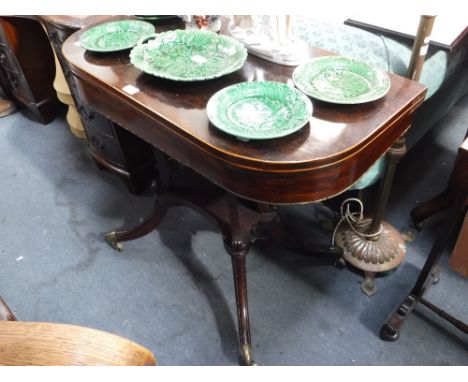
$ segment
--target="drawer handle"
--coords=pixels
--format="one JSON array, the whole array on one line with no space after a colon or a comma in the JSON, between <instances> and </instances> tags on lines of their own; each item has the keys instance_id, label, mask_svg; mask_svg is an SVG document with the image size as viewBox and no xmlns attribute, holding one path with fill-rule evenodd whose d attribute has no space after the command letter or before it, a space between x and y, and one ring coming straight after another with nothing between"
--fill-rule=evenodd
<instances>
[{"instance_id":1,"label":"drawer handle","mask_svg":"<svg viewBox=\"0 0 468 382\"><path fill-rule=\"evenodd\" d=\"M79 108L79 110L80 114L85 121L85 122L89 123L90 121L94 119L95 115L96 114L92 111L87 111L85 106L81 105Z\"/></svg>"},{"instance_id":2,"label":"drawer handle","mask_svg":"<svg viewBox=\"0 0 468 382\"><path fill-rule=\"evenodd\" d=\"M93 147L94 147L98 150L102 152L105 149L106 145L104 142L99 142L94 135L91 139L91 143Z\"/></svg>"}]
</instances>

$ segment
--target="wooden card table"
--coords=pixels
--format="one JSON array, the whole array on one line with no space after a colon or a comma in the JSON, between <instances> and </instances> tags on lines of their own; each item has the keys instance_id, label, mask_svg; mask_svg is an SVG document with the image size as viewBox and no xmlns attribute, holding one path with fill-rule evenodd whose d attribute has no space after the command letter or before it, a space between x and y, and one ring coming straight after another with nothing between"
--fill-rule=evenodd
<instances>
[{"instance_id":1,"label":"wooden card table","mask_svg":"<svg viewBox=\"0 0 468 382\"><path fill-rule=\"evenodd\" d=\"M190 206L207 215L217 223L232 261L238 318L241 362L248 365L254 364L252 356L247 298L246 267L246 256L252 243L266 237L283 240L287 245L304 248L309 251L326 253L331 260L339 260L343 251L336 247L322 247L294 239L283 230L277 214L278 205L313 202L329 198L347 189L377 160L388 150L409 127L415 111L424 99L425 88L416 82L391 74L391 89L385 97L377 101L360 105L335 105L313 101L313 116L305 127L292 135L272 140L243 142L219 131L209 123L206 112L207 102L214 93L226 86L245 81L277 81L292 84L291 76L294 68L278 65L250 55L241 70L221 78L200 82L185 83L160 79L141 72L130 63L128 51L105 54L95 54L80 47L79 41L82 31L72 35L63 45L63 52L77 81L81 96L97 110L132 133L154 146L158 152L159 185L152 214L141 224L132 228L114 231L107 235L107 240L118 248L121 241L130 240L143 236L157 227L169 207L182 204ZM331 53L311 47L309 51L310 57L324 56Z\"/></svg>"}]
</instances>

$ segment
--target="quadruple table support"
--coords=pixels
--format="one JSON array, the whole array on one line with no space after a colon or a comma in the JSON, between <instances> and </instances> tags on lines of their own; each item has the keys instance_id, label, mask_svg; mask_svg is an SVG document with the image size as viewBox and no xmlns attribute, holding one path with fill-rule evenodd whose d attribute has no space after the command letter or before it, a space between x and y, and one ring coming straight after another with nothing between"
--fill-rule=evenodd
<instances>
[{"instance_id":1,"label":"quadruple table support","mask_svg":"<svg viewBox=\"0 0 468 382\"><path fill-rule=\"evenodd\" d=\"M168 209L173 206L187 206L198 211L215 222L220 230L223 238L224 246L231 258L237 307L240 360L242 365L254 365L251 342L248 305L247 284L246 257L252 244L259 240L270 238L280 242L285 246L292 249L301 249L304 254L311 255L317 255L329 259L330 263L339 266L343 263L342 257L343 253L340 247L315 244L295 237L288 232L281 222L278 215L278 207L244 200L213 184L187 168L179 168L174 171L166 172L171 177L170 181L165 180L161 182L164 186L156 193L153 211L147 219L134 227L121 229L110 232L106 235L106 241L118 250L122 250L121 242L136 239L149 233L158 227Z\"/></svg>"}]
</instances>

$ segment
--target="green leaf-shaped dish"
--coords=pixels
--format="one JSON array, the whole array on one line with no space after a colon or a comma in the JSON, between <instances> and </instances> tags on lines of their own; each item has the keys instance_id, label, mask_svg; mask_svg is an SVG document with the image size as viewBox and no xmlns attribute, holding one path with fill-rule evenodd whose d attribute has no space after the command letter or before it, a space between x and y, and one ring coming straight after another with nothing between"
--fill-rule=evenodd
<instances>
[{"instance_id":1,"label":"green leaf-shaped dish","mask_svg":"<svg viewBox=\"0 0 468 382\"><path fill-rule=\"evenodd\" d=\"M254 140L278 138L291 134L302 128L309 120L312 114L312 105L310 99L300 91L283 83L275 82L243 82L225 88L219 91L210 98L207 107L208 118L217 128L242 140Z\"/></svg>"},{"instance_id":2,"label":"green leaf-shaped dish","mask_svg":"<svg viewBox=\"0 0 468 382\"><path fill-rule=\"evenodd\" d=\"M390 88L390 80L387 73L372 66L364 62L340 56L326 56L313 59L298 66L294 71L293 76L293 80L297 88L313 98L323 101L340 104L358 104L373 101L382 97L387 93Z\"/></svg>"},{"instance_id":3,"label":"green leaf-shaped dish","mask_svg":"<svg viewBox=\"0 0 468 382\"><path fill-rule=\"evenodd\" d=\"M147 22L136 20L119 20L100 24L86 31L80 38L80 45L87 50L98 52L113 52L128 49L136 45L141 38L147 35L154 33L155 29L153 25Z\"/></svg>"},{"instance_id":4,"label":"green leaf-shaped dish","mask_svg":"<svg viewBox=\"0 0 468 382\"><path fill-rule=\"evenodd\" d=\"M148 42L135 46L130 53L130 59L132 64L143 71L158 77L179 81L197 81L215 78L231 73L241 68L247 57L247 52L244 46L236 40L227 36L219 35L213 32L201 30L175 30L157 34Z\"/></svg>"}]
</instances>

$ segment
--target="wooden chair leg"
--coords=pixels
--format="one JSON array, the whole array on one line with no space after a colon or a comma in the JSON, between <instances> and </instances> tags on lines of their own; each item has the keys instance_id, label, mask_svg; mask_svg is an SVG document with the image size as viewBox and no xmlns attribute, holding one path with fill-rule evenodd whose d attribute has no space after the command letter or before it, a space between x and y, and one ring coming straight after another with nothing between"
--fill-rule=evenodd
<instances>
[{"instance_id":1,"label":"wooden chair leg","mask_svg":"<svg viewBox=\"0 0 468 382\"><path fill-rule=\"evenodd\" d=\"M0 297L0 321L17 321L17 320L15 316L4 300L3 300L1 296Z\"/></svg>"},{"instance_id":2,"label":"wooden chair leg","mask_svg":"<svg viewBox=\"0 0 468 382\"><path fill-rule=\"evenodd\" d=\"M413 224L419 231L421 228L421 223L428 218L449 208L453 202L454 194L453 188L449 187L438 195L420 204L411 211L410 216Z\"/></svg>"},{"instance_id":3,"label":"wooden chair leg","mask_svg":"<svg viewBox=\"0 0 468 382\"><path fill-rule=\"evenodd\" d=\"M427 301L423 299L423 295L429 286L436 282L438 278L437 264L449 239L451 233L454 229L459 219L458 218L462 209L460 207L461 203L454 203L450 208L447 220L447 228L436 240L413 288L409 294L398 307L382 327L380 331L380 336L383 340L390 341L394 341L398 339L400 335L400 328L419 302L425 305L461 330L467 333L467 325L456 319Z\"/></svg>"}]
</instances>

